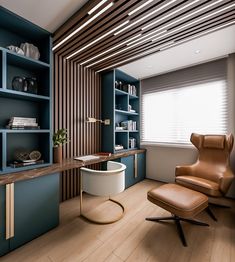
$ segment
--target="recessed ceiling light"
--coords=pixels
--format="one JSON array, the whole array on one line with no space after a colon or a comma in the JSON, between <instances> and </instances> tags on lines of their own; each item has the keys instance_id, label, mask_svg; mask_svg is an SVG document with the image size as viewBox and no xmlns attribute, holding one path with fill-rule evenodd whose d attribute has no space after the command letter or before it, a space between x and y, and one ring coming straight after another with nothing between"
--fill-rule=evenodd
<instances>
[{"instance_id":1,"label":"recessed ceiling light","mask_svg":"<svg viewBox=\"0 0 235 262\"><path fill-rule=\"evenodd\" d=\"M130 16L141 9L145 6L154 1L152 0L148 0L148 1L138 7L127 14Z\"/></svg>"},{"instance_id":2,"label":"recessed ceiling light","mask_svg":"<svg viewBox=\"0 0 235 262\"><path fill-rule=\"evenodd\" d=\"M201 52L200 49L198 49L194 51L195 54L199 54Z\"/></svg>"},{"instance_id":3,"label":"recessed ceiling light","mask_svg":"<svg viewBox=\"0 0 235 262\"><path fill-rule=\"evenodd\" d=\"M132 46L129 46L129 47L122 49L107 56L99 60L94 62L91 64L87 65L87 67L90 67L105 60L107 60L107 59L112 57L123 52L128 50L132 48Z\"/></svg>"},{"instance_id":4,"label":"recessed ceiling light","mask_svg":"<svg viewBox=\"0 0 235 262\"><path fill-rule=\"evenodd\" d=\"M171 1L161 6L148 14L137 20L133 22L133 23L126 27L120 30L113 35L117 35L131 27L136 24L142 21L143 20L144 20L150 16L166 7L171 4L175 2L177 0L171 0Z\"/></svg>"},{"instance_id":5,"label":"recessed ceiling light","mask_svg":"<svg viewBox=\"0 0 235 262\"><path fill-rule=\"evenodd\" d=\"M98 73L105 70L116 66L120 64L131 60L137 58L141 57L141 58L145 55L146 55L154 50L149 50L151 51L144 52L138 55L136 55L130 58L126 59L123 60L117 63L111 65L107 67L101 69L97 71ZM158 51L159 51L159 49L155 50Z\"/></svg>"},{"instance_id":6,"label":"recessed ceiling light","mask_svg":"<svg viewBox=\"0 0 235 262\"><path fill-rule=\"evenodd\" d=\"M167 48L173 44L175 43L175 41L171 41L167 43L160 46L159 47L160 52L161 51Z\"/></svg>"},{"instance_id":7,"label":"recessed ceiling light","mask_svg":"<svg viewBox=\"0 0 235 262\"><path fill-rule=\"evenodd\" d=\"M182 17L164 26L159 28L159 29L156 30L158 31L164 29L178 23L179 22L188 18L204 10L209 8L209 7L213 6L218 3L222 1L223 0L219 0L217 1L212 3L191 13L189 13L189 14ZM172 15L173 12L171 13L170 14L163 17L164 19L171 15ZM144 30L148 27L146 26L141 29ZM158 22L160 20L159 18Z\"/></svg>"},{"instance_id":8,"label":"recessed ceiling light","mask_svg":"<svg viewBox=\"0 0 235 262\"><path fill-rule=\"evenodd\" d=\"M93 16L79 27L66 37L51 49L54 51L56 49L68 40L74 35L77 33L86 26L94 20L103 13L107 10L112 6L113 6L114 3L112 2L109 4L101 10L96 14Z\"/></svg>"},{"instance_id":9,"label":"recessed ceiling light","mask_svg":"<svg viewBox=\"0 0 235 262\"><path fill-rule=\"evenodd\" d=\"M118 26L111 30L106 33L93 41L81 48L73 53L67 57L65 58L68 59L69 59L77 54L90 46L99 41L110 34L111 34L116 30L126 24L129 23L129 20L128 20L124 22Z\"/></svg>"},{"instance_id":10,"label":"recessed ceiling light","mask_svg":"<svg viewBox=\"0 0 235 262\"><path fill-rule=\"evenodd\" d=\"M90 15L102 5L106 2L107 2L107 0L103 0L100 2L87 13Z\"/></svg>"},{"instance_id":11,"label":"recessed ceiling light","mask_svg":"<svg viewBox=\"0 0 235 262\"><path fill-rule=\"evenodd\" d=\"M214 12L193 21L177 28L173 30L172 30L167 33L156 38L152 40L153 42L158 40L173 33L183 29L199 22L205 19L215 15L216 14L220 13L234 6L235 6L235 2L234 4L232 4L224 8L218 10Z\"/></svg>"},{"instance_id":12,"label":"recessed ceiling light","mask_svg":"<svg viewBox=\"0 0 235 262\"><path fill-rule=\"evenodd\" d=\"M133 41L129 43L127 45L131 45L134 44L134 43L139 42L138 44L145 41L145 40L148 40L154 37L156 37L158 35L162 34L167 32L167 30L164 30L162 32L159 32L159 33L155 34L156 33L156 31L154 31L141 37L140 38ZM151 35L153 35L153 36L150 37L149 38L145 39L147 37ZM144 41L139 42L140 40L145 39ZM159 31L159 30L156 30ZM153 35L154 34L154 35Z\"/></svg>"},{"instance_id":13,"label":"recessed ceiling light","mask_svg":"<svg viewBox=\"0 0 235 262\"><path fill-rule=\"evenodd\" d=\"M139 34L135 36L130 38L123 42L117 45L113 46L113 47L108 49L103 52L102 52L97 55L93 57L88 59L85 61L79 64L81 65L85 64L105 54L119 47L120 46L121 46L134 39L142 35L140 34Z\"/></svg>"},{"instance_id":14,"label":"recessed ceiling light","mask_svg":"<svg viewBox=\"0 0 235 262\"><path fill-rule=\"evenodd\" d=\"M154 22L151 23L142 28L142 30L144 30L161 21L181 11L194 4L200 0L196 0L192 2L172 12L167 15L166 15L159 19L154 21Z\"/></svg>"}]
</instances>

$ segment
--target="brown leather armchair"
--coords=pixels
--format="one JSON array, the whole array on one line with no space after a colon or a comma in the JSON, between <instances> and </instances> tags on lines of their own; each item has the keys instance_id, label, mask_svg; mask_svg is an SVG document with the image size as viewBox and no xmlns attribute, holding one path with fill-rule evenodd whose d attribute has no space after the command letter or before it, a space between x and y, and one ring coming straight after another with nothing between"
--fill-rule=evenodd
<instances>
[{"instance_id":1,"label":"brown leather armchair","mask_svg":"<svg viewBox=\"0 0 235 262\"><path fill-rule=\"evenodd\" d=\"M197 191L201 192L211 197L220 197L224 196L227 192L233 180L234 175L230 167L230 154L233 148L234 138L232 134L226 135L201 135L192 133L190 140L194 146L198 149L198 159L196 163L192 165L186 166L177 166L175 171L176 179L176 183Z\"/></svg>"}]
</instances>

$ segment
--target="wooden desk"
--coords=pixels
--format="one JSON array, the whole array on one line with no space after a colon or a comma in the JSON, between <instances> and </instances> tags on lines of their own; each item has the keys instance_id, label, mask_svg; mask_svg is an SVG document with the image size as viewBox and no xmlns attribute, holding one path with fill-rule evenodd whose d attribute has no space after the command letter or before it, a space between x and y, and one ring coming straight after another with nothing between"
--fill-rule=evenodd
<instances>
[{"instance_id":1,"label":"wooden desk","mask_svg":"<svg viewBox=\"0 0 235 262\"><path fill-rule=\"evenodd\" d=\"M0 256L5 254L55 227L59 224L59 190L60 172L67 170L76 169L94 164L105 162L110 160L121 159L119 161L127 166L125 178L130 177L133 181L126 183L127 187L132 185L132 182L136 183L144 178L145 172L145 165L141 164L146 161L143 157L145 150L131 150L133 151L120 152L107 157L102 156L98 159L84 162L71 159L66 159L60 164L53 164L50 166L36 169L2 175L0 177L0 216L4 218L0 220ZM136 167L133 160L139 157L140 159L138 168L139 172L138 178L134 176ZM9 232L6 234L3 232Z\"/></svg>"},{"instance_id":2,"label":"wooden desk","mask_svg":"<svg viewBox=\"0 0 235 262\"><path fill-rule=\"evenodd\" d=\"M50 166L42 168L38 168L30 170L19 172L2 175L0 177L0 186L20 181L27 180L47 175L64 171L68 170L75 169L94 164L96 164L120 158L145 152L147 150L141 149L137 149L139 150L134 150L123 152L112 154L112 155L108 157L104 156L100 156L100 158L98 159L93 160L84 162L75 160L73 159L66 159L60 164L53 164Z\"/></svg>"}]
</instances>

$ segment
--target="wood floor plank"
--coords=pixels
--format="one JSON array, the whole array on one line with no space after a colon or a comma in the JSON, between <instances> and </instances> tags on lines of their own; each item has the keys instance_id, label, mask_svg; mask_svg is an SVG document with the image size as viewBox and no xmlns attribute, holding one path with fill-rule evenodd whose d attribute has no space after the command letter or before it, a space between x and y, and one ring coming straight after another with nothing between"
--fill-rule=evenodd
<instances>
[{"instance_id":1,"label":"wood floor plank","mask_svg":"<svg viewBox=\"0 0 235 262\"><path fill-rule=\"evenodd\" d=\"M231 248L231 237L230 239L231 228L229 227L230 221L229 223L230 219L229 217L231 214L230 210L224 209L223 208L217 210L217 214L218 220L217 225L215 229L215 236L214 236L211 254L211 261L216 262L226 261L230 261L231 253L230 254ZM217 251L220 250L220 252Z\"/></svg>"},{"instance_id":2,"label":"wood floor plank","mask_svg":"<svg viewBox=\"0 0 235 262\"><path fill-rule=\"evenodd\" d=\"M130 222L125 224L125 226L121 227L119 231L114 232L112 236L111 235L109 239L107 239L103 245L88 257L85 261L85 262L89 262L96 261L96 262L103 261L117 248L134 232L136 231L139 226L140 226L146 215L150 215L153 211L153 207L146 205L147 206L140 210L133 218L132 217Z\"/></svg>"},{"instance_id":3,"label":"wood floor plank","mask_svg":"<svg viewBox=\"0 0 235 262\"><path fill-rule=\"evenodd\" d=\"M123 219L113 224L107 225L99 225L91 224L79 217L79 198L72 199L61 204L61 220L60 225L56 228L5 256L0 258L0 262L74 262L118 262L122 261L135 262L196 262L200 261L207 262L235 262L235 200L226 200L233 206L229 209L213 208L213 210L218 219L218 222L213 221L204 211L196 218L210 224L210 227L202 227L191 225L186 223L182 223L186 238L188 243L188 247L183 247L178 236L174 223L156 223L144 220L148 216L162 216L169 215L169 213L148 201L146 197L147 191L154 187L161 185L161 183L147 179L129 188L114 198L122 203L125 207L126 212ZM92 212L96 216L114 214L116 209L110 205L103 201L107 198L100 198L94 197L84 194L85 212Z\"/></svg>"},{"instance_id":4,"label":"wood floor plank","mask_svg":"<svg viewBox=\"0 0 235 262\"><path fill-rule=\"evenodd\" d=\"M121 262L124 260L122 260L112 253L105 261L106 262Z\"/></svg>"},{"instance_id":5,"label":"wood floor plank","mask_svg":"<svg viewBox=\"0 0 235 262\"><path fill-rule=\"evenodd\" d=\"M171 253L172 247L176 245L181 245L177 242L179 241L175 227L174 223L170 222L162 223L158 223L149 221L145 221L152 225L151 229L147 233L139 244L128 258L127 260L128 262L132 261L167 261ZM157 216L166 216L171 215L167 212L162 210L157 212ZM167 245L171 249L166 248Z\"/></svg>"},{"instance_id":6,"label":"wood floor plank","mask_svg":"<svg viewBox=\"0 0 235 262\"><path fill-rule=\"evenodd\" d=\"M126 260L136 248L138 245L145 237L152 228L154 225L154 223L150 223L150 222L143 219L142 223L139 226L119 247L114 251L114 255L115 254L123 260ZM161 216L163 212L162 209L160 212L160 208L156 208L152 214L148 215L149 216L155 216L160 214L160 216Z\"/></svg>"},{"instance_id":7,"label":"wood floor plank","mask_svg":"<svg viewBox=\"0 0 235 262\"><path fill-rule=\"evenodd\" d=\"M230 213L230 230L231 228L230 235L231 246L231 250L230 254L231 252L230 262L231 262L235 261L235 209L232 209Z\"/></svg>"}]
</instances>

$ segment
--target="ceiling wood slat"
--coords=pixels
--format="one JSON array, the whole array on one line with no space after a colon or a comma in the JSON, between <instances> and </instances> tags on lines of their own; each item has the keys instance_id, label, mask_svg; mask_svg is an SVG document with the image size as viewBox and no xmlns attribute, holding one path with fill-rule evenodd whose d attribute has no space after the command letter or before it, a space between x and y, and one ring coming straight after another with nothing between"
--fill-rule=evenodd
<instances>
[{"instance_id":1,"label":"ceiling wood slat","mask_svg":"<svg viewBox=\"0 0 235 262\"><path fill-rule=\"evenodd\" d=\"M140 0L126 0L126 3L123 5L122 1L117 2L117 4L112 7L112 9L116 9L112 12L112 14L108 16L103 19L96 20L92 23L86 28L80 31L78 37L82 35L81 41L78 42L76 37L59 50L59 52L66 56L75 51L79 48L81 48L86 45L86 43L93 40L98 37L102 34L108 33L108 32L116 27L121 25L126 20L128 20L128 14L129 10L128 8L138 2ZM122 11L121 15L120 11ZM84 32L83 34L81 33Z\"/></svg>"},{"instance_id":2,"label":"ceiling wood slat","mask_svg":"<svg viewBox=\"0 0 235 262\"><path fill-rule=\"evenodd\" d=\"M54 47L56 54L75 63L97 71L115 66L131 62L159 51L159 48L165 44L177 44L192 38L222 27L232 25L235 21L235 0L186 0L150 1L148 4L146 0L108 0L95 10L92 14L88 15L89 11L102 1L94 0L96 1L88 1L81 10L80 10L54 34ZM77 32L73 33L76 29L81 27L84 23L88 23ZM67 38L72 32L72 37ZM157 41L152 41L155 37Z\"/></svg>"},{"instance_id":3,"label":"ceiling wood slat","mask_svg":"<svg viewBox=\"0 0 235 262\"><path fill-rule=\"evenodd\" d=\"M204 22L202 22L202 24L207 22L208 23L212 21L216 21L213 19L217 18L215 19L220 19L222 18L224 14L229 13L229 15L233 15L232 14L233 11L229 11L225 13L221 15L221 14L218 15L209 20L207 20ZM106 51L109 47L114 46L115 46L116 43L112 43L111 46L106 44L105 42L105 46L102 47L104 48L97 50L96 51L94 54L95 55L96 53L96 55L102 52L106 46ZM88 58L86 57L80 57L78 58L82 60L79 61L84 61ZM192 27L196 29L197 28L199 24L197 22L196 26ZM90 54L92 51L92 50L92 49L89 50L89 54L86 55L90 56ZM97 60L102 58L103 57L99 57L98 59L97 57ZM116 51L112 51L115 52L119 50L114 50ZM108 55L110 54L106 54L106 56ZM183 25L182 23L181 25ZM123 48L125 48L124 46ZM175 27L174 28L175 30Z\"/></svg>"},{"instance_id":4,"label":"ceiling wood slat","mask_svg":"<svg viewBox=\"0 0 235 262\"><path fill-rule=\"evenodd\" d=\"M74 30L74 28L81 19L86 16L89 10L91 9L101 1L99 0L91 0L93 1L89 1L80 9L71 17L67 20L67 22L60 27L54 32L53 39L54 43L58 40L63 37L63 35Z\"/></svg>"},{"instance_id":5,"label":"ceiling wood slat","mask_svg":"<svg viewBox=\"0 0 235 262\"><path fill-rule=\"evenodd\" d=\"M93 48L89 48L88 52L87 50L83 51L83 54L79 54L72 59L76 59L77 56L78 58L78 60L81 59L80 61L84 61L88 58L83 56L87 55L90 57L92 52L95 56L97 52L101 52L105 49L107 49L117 44L123 40L124 41L128 36L132 37L134 32L136 36L138 33L142 32L143 36L152 32L153 32L160 27L163 26L168 28L168 24L170 24L178 19L178 17L179 15L171 19L165 20L165 21L160 23L159 26L145 32L141 31L141 28L138 27L138 30L133 29L129 32L126 33L121 36L115 38L115 40L109 39L103 40L102 43L99 44L94 46ZM192 16L191 19L183 19L182 21L186 22L191 20L198 16L197 14L196 16ZM184 15L185 13L185 9L182 13ZM188 11L192 11L191 7ZM196 8L195 11L199 9L197 8ZM201 4L202 0L201 2L200 0L200 6ZM227 2L229 1L225 1L224 3Z\"/></svg>"},{"instance_id":6,"label":"ceiling wood slat","mask_svg":"<svg viewBox=\"0 0 235 262\"><path fill-rule=\"evenodd\" d=\"M202 32L206 29L208 30L213 28L215 24L216 25L221 25L225 22L229 22L233 19L235 19L235 15L231 18L227 18L221 21L221 20L216 23L214 23L202 28L198 28L197 30L192 31L192 30L187 33L182 33L182 32L178 34L173 38L171 37L158 42L153 45L149 44L148 47L145 45L142 46L130 51L130 52L123 53L116 58L109 59L95 65L91 68L99 69L97 68L104 68L108 66L110 64L114 64L120 62L124 60L132 57L132 56L141 54L145 51L150 51L152 50L151 54L153 54L157 52L159 52L159 48L156 48L170 42L174 39L176 44L178 42L176 41L181 41L196 34L198 34Z\"/></svg>"}]
</instances>

